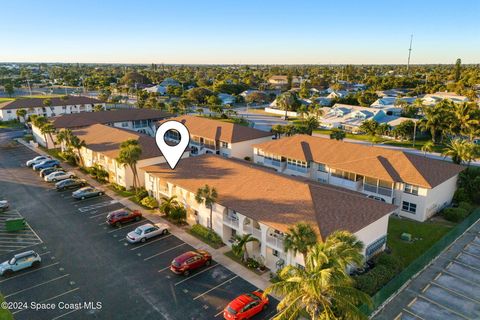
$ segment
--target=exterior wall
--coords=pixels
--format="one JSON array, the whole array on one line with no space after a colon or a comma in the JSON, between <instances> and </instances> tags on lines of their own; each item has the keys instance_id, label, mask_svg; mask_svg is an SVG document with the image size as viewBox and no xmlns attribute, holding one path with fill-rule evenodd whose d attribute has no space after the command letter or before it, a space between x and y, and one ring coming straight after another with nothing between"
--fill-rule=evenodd
<instances>
[{"instance_id":1,"label":"exterior wall","mask_svg":"<svg viewBox=\"0 0 480 320\"><path fill-rule=\"evenodd\" d=\"M428 190L426 201L426 210L425 215L427 219L446 206L450 204L452 200L457 187L458 174L450 179L430 190Z\"/></svg>"},{"instance_id":2,"label":"exterior wall","mask_svg":"<svg viewBox=\"0 0 480 320\"><path fill-rule=\"evenodd\" d=\"M235 158L242 159L243 159L248 156L248 157L253 158L253 147L251 147L255 144L266 142L272 140L271 136L270 136L240 142L229 144L230 147L231 145L231 151L230 156Z\"/></svg>"},{"instance_id":3,"label":"exterior wall","mask_svg":"<svg viewBox=\"0 0 480 320\"><path fill-rule=\"evenodd\" d=\"M46 147L47 145L44 136L41 132L39 128L33 125L32 126L32 134L36 142L40 145L44 147ZM50 149L54 148L54 139L56 142L56 136L53 132L50 137L50 135L47 135L48 149L49 148ZM53 137L53 141L52 139Z\"/></svg>"},{"instance_id":4,"label":"exterior wall","mask_svg":"<svg viewBox=\"0 0 480 320\"><path fill-rule=\"evenodd\" d=\"M283 110L272 108L266 107L265 110L265 112L281 115L285 116L285 111ZM296 117L298 116L297 112L293 111L287 111L287 116L290 117Z\"/></svg>"},{"instance_id":5,"label":"exterior wall","mask_svg":"<svg viewBox=\"0 0 480 320\"><path fill-rule=\"evenodd\" d=\"M58 115L84 112L91 112L93 109L93 104L87 104L83 105L74 105L60 106L42 107L28 108L24 108L27 112L27 117L34 115L49 117L60 116ZM0 120L7 121L17 119L16 112L17 109L5 109L1 111L0 116ZM105 109L105 103L97 103L103 106Z\"/></svg>"},{"instance_id":6,"label":"exterior wall","mask_svg":"<svg viewBox=\"0 0 480 320\"><path fill-rule=\"evenodd\" d=\"M374 222L362 229L354 233L358 239L362 241L364 245L364 251L363 253L365 257L366 250L369 246L377 240L387 236L388 225L389 215L385 215L385 216ZM380 249L381 251L386 247L384 243ZM366 257L367 259L371 257Z\"/></svg>"}]
</instances>

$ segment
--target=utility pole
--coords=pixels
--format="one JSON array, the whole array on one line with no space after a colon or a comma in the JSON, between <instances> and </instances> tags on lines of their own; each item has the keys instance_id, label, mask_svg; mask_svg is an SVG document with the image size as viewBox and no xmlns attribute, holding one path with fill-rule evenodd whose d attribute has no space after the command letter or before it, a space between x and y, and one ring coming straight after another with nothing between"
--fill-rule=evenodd
<instances>
[{"instance_id":1,"label":"utility pole","mask_svg":"<svg viewBox=\"0 0 480 320\"><path fill-rule=\"evenodd\" d=\"M412 48L413 34L411 34L410 43L409 49L408 52L409 50L407 65L407 78L409 74L409 69L411 54Z\"/></svg>"}]
</instances>

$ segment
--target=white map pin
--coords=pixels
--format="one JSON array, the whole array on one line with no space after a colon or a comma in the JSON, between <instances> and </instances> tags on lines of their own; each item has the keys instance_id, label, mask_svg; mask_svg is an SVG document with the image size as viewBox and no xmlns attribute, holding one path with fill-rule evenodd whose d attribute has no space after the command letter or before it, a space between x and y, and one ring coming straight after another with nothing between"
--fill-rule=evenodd
<instances>
[{"instance_id":1,"label":"white map pin","mask_svg":"<svg viewBox=\"0 0 480 320\"><path fill-rule=\"evenodd\" d=\"M170 120L161 124L158 128L156 132L156 142L158 147L162 153L168 164L172 170L175 168L189 144L190 138L189 131L183 123L174 120ZM180 135L180 142L175 145L169 145L165 142L164 137L169 130L173 130L177 131Z\"/></svg>"}]
</instances>

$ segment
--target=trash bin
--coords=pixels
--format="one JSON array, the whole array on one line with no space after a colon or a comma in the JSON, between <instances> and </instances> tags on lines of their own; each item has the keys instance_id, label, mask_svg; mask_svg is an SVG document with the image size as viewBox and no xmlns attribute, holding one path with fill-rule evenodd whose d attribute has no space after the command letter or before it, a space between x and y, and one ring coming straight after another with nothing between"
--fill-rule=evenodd
<instances>
[{"instance_id":1,"label":"trash bin","mask_svg":"<svg viewBox=\"0 0 480 320\"><path fill-rule=\"evenodd\" d=\"M5 221L6 230L9 232L17 231L25 229L26 225L26 222L24 218L10 218Z\"/></svg>"},{"instance_id":2,"label":"trash bin","mask_svg":"<svg viewBox=\"0 0 480 320\"><path fill-rule=\"evenodd\" d=\"M411 242L412 238L412 235L408 233L403 233L401 234L401 238L404 242L405 241Z\"/></svg>"}]
</instances>

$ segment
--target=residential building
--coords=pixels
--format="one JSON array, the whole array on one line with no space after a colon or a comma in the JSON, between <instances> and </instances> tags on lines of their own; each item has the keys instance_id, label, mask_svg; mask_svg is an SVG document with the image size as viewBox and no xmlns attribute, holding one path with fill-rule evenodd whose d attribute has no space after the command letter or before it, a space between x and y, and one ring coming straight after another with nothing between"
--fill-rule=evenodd
<instances>
[{"instance_id":1,"label":"residential building","mask_svg":"<svg viewBox=\"0 0 480 320\"><path fill-rule=\"evenodd\" d=\"M100 105L105 108L105 103L93 98L81 96L65 96L67 97L43 98L20 98L2 103L0 103L0 121L7 121L17 119L16 111L23 108L27 113L26 117L28 118L32 115L44 116L48 118L66 114L86 112L91 112L94 105ZM50 100L50 106L44 106L44 101L48 99ZM19 120L24 121L24 118Z\"/></svg>"},{"instance_id":2,"label":"residential building","mask_svg":"<svg viewBox=\"0 0 480 320\"><path fill-rule=\"evenodd\" d=\"M344 90L334 90L332 91L325 97L329 99L342 98L346 97L349 93L348 91Z\"/></svg>"},{"instance_id":3,"label":"residential building","mask_svg":"<svg viewBox=\"0 0 480 320\"><path fill-rule=\"evenodd\" d=\"M68 114L57 117L51 120L56 130L67 129L75 129L85 127L94 124L104 124L110 126L117 127L150 135L155 136L157 121L171 117L172 115L164 111L148 109L120 109L122 110L101 111L97 112ZM45 137L37 127L32 124L32 132L35 139L42 146L46 147ZM53 147L56 139L55 133L47 137L49 148Z\"/></svg>"},{"instance_id":4,"label":"residential building","mask_svg":"<svg viewBox=\"0 0 480 320\"><path fill-rule=\"evenodd\" d=\"M234 104L236 99L235 98L234 96L229 94L224 93L220 93L219 92L218 97L221 101L222 105L232 105Z\"/></svg>"},{"instance_id":5,"label":"residential building","mask_svg":"<svg viewBox=\"0 0 480 320\"><path fill-rule=\"evenodd\" d=\"M272 136L270 132L263 131L238 124L209 119L205 117L200 117L186 115L169 119L181 122L188 128L190 135L190 143L191 155L199 155L207 153L219 154L225 157L231 157L243 159L247 157L253 158L253 144L259 143L271 140ZM168 131L165 138L174 141L179 141L178 133Z\"/></svg>"},{"instance_id":6,"label":"residential building","mask_svg":"<svg viewBox=\"0 0 480 320\"><path fill-rule=\"evenodd\" d=\"M117 162L116 158L120 155L120 146L122 142L132 139L137 141L143 151L137 164L138 178L138 185L143 186L145 175L141 168L147 166L166 162L166 161L159 149L154 138L144 134L100 124L94 124L89 126L78 129L72 130L74 135L85 142L85 147L81 148L80 153L85 167L90 167L96 164L101 165L109 174L109 181L128 188L132 187L134 176L131 168ZM182 158L188 157L188 151L185 151Z\"/></svg>"},{"instance_id":7,"label":"residential building","mask_svg":"<svg viewBox=\"0 0 480 320\"><path fill-rule=\"evenodd\" d=\"M167 88L170 86L176 87L177 86L181 86L181 84L177 81L171 78L165 78L160 84L150 87L143 89L144 90L150 93L156 93L160 95L166 95L167 93Z\"/></svg>"},{"instance_id":8,"label":"residential building","mask_svg":"<svg viewBox=\"0 0 480 320\"><path fill-rule=\"evenodd\" d=\"M465 168L445 161L432 159L403 151L340 141L304 135L298 135L260 144L254 145L254 162L288 175L294 175L360 192L370 196L377 197L388 203L396 205L398 214L419 221L424 221L451 203L456 187L458 174Z\"/></svg>"},{"instance_id":9,"label":"residential building","mask_svg":"<svg viewBox=\"0 0 480 320\"><path fill-rule=\"evenodd\" d=\"M443 100L450 100L456 103L468 102L470 100L466 97L458 94L454 92L435 92L437 93L430 94L426 94L422 99L424 105L434 105L439 102Z\"/></svg>"},{"instance_id":10,"label":"residential building","mask_svg":"<svg viewBox=\"0 0 480 320\"><path fill-rule=\"evenodd\" d=\"M145 172L146 190L159 201L164 196L177 196L177 200L187 208L187 223L192 224L200 224L207 227L211 225L214 230L228 246L232 246L236 235L250 234L259 241L248 244L249 255L262 262L272 270L276 270L287 264L305 265L300 254L295 255L285 250L283 240L290 227L299 222L309 223L317 233L320 240L324 240L328 235L337 230L347 230L355 234L365 245L364 255L368 259L385 247L389 215L395 210L395 206L370 199L359 193L306 180L286 176L241 160L228 159L215 155L205 155L193 158L187 158L180 161L173 173L167 165L156 165L142 168ZM210 222L210 209L196 202L195 197L197 190L207 184L217 190L218 198L212 208L212 219Z\"/></svg>"},{"instance_id":11,"label":"residential building","mask_svg":"<svg viewBox=\"0 0 480 320\"><path fill-rule=\"evenodd\" d=\"M404 102L407 104L413 104L417 98L415 97L383 97L378 99L369 106L373 108L387 109L394 115L400 116L402 112L402 107L397 103L400 101Z\"/></svg>"}]
</instances>

